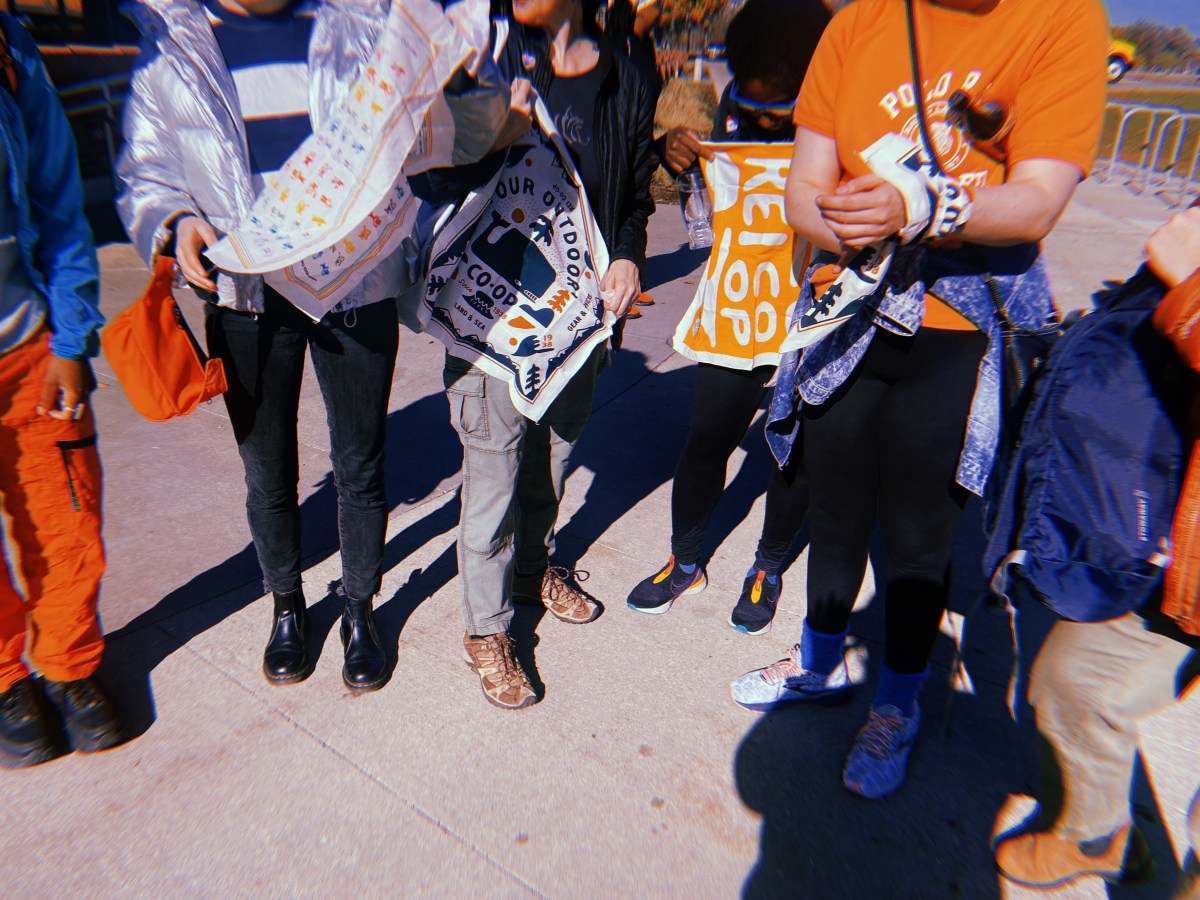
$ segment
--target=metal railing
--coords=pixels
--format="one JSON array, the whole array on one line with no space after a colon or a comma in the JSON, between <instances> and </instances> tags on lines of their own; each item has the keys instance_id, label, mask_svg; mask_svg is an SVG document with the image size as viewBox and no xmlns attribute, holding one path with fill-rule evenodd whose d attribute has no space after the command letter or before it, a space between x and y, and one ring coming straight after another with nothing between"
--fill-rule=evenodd
<instances>
[{"instance_id":1,"label":"metal railing","mask_svg":"<svg viewBox=\"0 0 1200 900\"><path fill-rule=\"evenodd\" d=\"M1105 121L1115 115L1116 127L1110 151L1097 161L1094 174L1100 182L1122 182L1141 193L1151 193L1161 196L1177 208L1186 206L1193 194L1200 191L1200 112L1177 107L1118 102L1108 104Z\"/></svg>"}]
</instances>

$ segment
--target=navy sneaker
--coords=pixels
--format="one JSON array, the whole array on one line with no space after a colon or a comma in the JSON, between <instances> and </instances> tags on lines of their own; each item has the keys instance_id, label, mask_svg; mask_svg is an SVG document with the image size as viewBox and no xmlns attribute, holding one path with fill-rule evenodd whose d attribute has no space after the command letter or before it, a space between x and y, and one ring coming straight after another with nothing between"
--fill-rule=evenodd
<instances>
[{"instance_id":1,"label":"navy sneaker","mask_svg":"<svg viewBox=\"0 0 1200 900\"><path fill-rule=\"evenodd\" d=\"M666 565L662 570L639 583L628 597L627 604L634 611L652 614L659 614L667 612L675 600L682 596L700 593L707 585L707 577L702 567L698 565L692 573L686 573L676 562L672 554Z\"/></svg>"},{"instance_id":2,"label":"navy sneaker","mask_svg":"<svg viewBox=\"0 0 1200 900\"><path fill-rule=\"evenodd\" d=\"M731 613L729 621L731 626L740 632L750 635L760 635L770 631L782 589L782 578L777 576L773 584L762 570L754 570L745 579L740 597Z\"/></svg>"},{"instance_id":3,"label":"navy sneaker","mask_svg":"<svg viewBox=\"0 0 1200 900\"><path fill-rule=\"evenodd\" d=\"M867 799L881 799L896 791L904 783L908 759L919 730L920 720L919 708L912 717L904 717L896 706L886 705L877 709L871 709L867 724L859 731L844 767L843 782L848 789Z\"/></svg>"}]
</instances>

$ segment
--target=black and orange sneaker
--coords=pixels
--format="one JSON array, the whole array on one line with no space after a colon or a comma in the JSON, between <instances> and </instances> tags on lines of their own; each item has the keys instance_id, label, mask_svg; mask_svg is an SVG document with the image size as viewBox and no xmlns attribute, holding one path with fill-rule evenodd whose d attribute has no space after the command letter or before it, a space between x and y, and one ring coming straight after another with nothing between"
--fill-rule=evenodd
<instances>
[{"instance_id":1,"label":"black and orange sneaker","mask_svg":"<svg viewBox=\"0 0 1200 900\"><path fill-rule=\"evenodd\" d=\"M627 601L629 608L635 611L652 614L659 614L667 612L675 600L682 596L700 593L707 585L707 578L704 570L698 563L693 572L688 573L679 566L672 555L663 569L639 583L630 594Z\"/></svg>"},{"instance_id":2,"label":"black and orange sneaker","mask_svg":"<svg viewBox=\"0 0 1200 900\"><path fill-rule=\"evenodd\" d=\"M739 631L749 635L765 634L770 630L782 589L782 578L778 576L772 582L763 570L753 569L745 579L740 597L732 612L729 620L732 627Z\"/></svg>"}]
</instances>

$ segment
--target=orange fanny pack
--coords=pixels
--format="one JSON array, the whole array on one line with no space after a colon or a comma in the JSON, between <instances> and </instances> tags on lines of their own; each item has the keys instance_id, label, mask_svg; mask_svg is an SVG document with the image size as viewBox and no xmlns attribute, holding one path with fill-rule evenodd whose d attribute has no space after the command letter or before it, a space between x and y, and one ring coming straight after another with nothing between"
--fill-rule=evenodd
<instances>
[{"instance_id":1,"label":"orange fanny pack","mask_svg":"<svg viewBox=\"0 0 1200 900\"><path fill-rule=\"evenodd\" d=\"M199 404L227 391L227 383L223 363L220 359L207 359L187 324L171 292L175 267L174 259L160 256L149 285L141 298L113 319L100 335L104 352L133 407L144 417L152 421L162 421L192 413Z\"/></svg>"},{"instance_id":2,"label":"orange fanny pack","mask_svg":"<svg viewBox=\"0 0 1200 900\"><path fill-rule=\"evenodd\" d=\"M1190 634L1200 635L1200 440L1193 444L1187 472L1172 525L1172 561L1165 578L1162 612L1177 622L1181 629ZM1200 369L1200 272L1168 293L1156 308L1153 318L1155 326L1168 337L1184 361L1196 371ZM1197 424L1197 417L1192 415L1192 425Z\"/></svg>"}]
</instances>

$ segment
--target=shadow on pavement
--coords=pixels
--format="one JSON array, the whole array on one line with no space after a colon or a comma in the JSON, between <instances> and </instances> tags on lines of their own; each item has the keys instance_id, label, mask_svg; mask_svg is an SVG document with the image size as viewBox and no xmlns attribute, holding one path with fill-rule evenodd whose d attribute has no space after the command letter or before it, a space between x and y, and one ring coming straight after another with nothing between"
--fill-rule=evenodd
<instances>
[{"instance_id":1,"label":"shadow on pavement","mask_svg":"<svg viewBox=\"0 0 1200 900\"><path fill-rule=\"evenodd\" d=\"M659 372L648 368L645 354L626 349L615 355L611 369L601 377L629 386L612 394L610 389L595 411L571 458L571 472L581 467L595 474L581 507L559 528L577 539L579 547L560 548L559 564L572 565L619 520L661 486L672 480L685 442L694 401L695 365ZM754 504L765 491L776 464L763 435L763 420L760 414L751 424L739 446L747 453L729 482L710 519L701 557L707 560L749 515ZM670 552L670 520L655 523L662 537L660 550L664 561ZM790 566L807 542L803 529L784 567ZM632 385L639 385L637 393L625 396Z\"/></svg>"},{"instance_id":2,"label":"shadow on pavement","mask_svg":"<svg viewBox=\"0 0 1200 900\"><path fill-rule=\"evenodd\" d=\"M660 254L648 259L646 268L647 276L646 292L652 291L657 287L692 273L699 267L707 262L710 254L710 249L691 250L685 242L669 253Z\"/></svg>"},{"instance_id":3,"label":"shadow on pavement","mask_svg":"<svg viewBox=\"0 0 1200 900\"><path fill-rule=\"evenodd\" d=\"M932 676L922 700L923 729L911 759L907 782L896 794L881 801L867 801L847 791L841 783L841 769L856 732L866 720L879 662L872 651L867 682L856 687L852 700L843 706L795 706L763 714L739 744L733 763L736 786L743 801L762 816L759 857L743 885L743 895L749 898L794 896L817 900L851 897L924 898L928 897L973 898L1000 897L988 847L993 818L1023 769L1018 734L991 722L983 742L973 727L985 702L997 720L1003 711L1003 688L990 686L976 697L958 697L952 713L959 721L949 735L942 735L949 687L943 673ZM862 630L864 617L881 617L882 604L874 601L869 609L853 618L851 631Z\"/></svg>"},{"instance_id":4,"label":"shadow on pavement","mask_svg":"<svg viewBox=\"0 0 1200 900\"><path fill-rule=\"evenodd\" d=\"M264 592L253 544L248 546L166 594L158 603L106 638L108 648L99 677L118 701L134 738L149 730L156 718L150 674L163 660L195 638L262 597ZM387 491L391 508L424 500L461 465L461 446L448 422L444 397L439 391L387 416ZM397 594L379 606L378 625L393 666L400 632L414 609L456 575L457 568L452 547L424 570L416 570ZM337 500L332 471L301 504L303 542L302 557L307 565L337 546ZM385 571L399 565L410 553L454 527L458 519L458 503L448 503L393 537L385 547ZM334 581L319 598L311 594L314 585L309 585L309 650L317 656L342 612ZM262 637L264 644L269 633L270 611L265 603L262 614ZM232 444L227 450L232 457L237 451Z\"/></svg>"},{"instance_id":5,"label":"shadow on pavement","mask_svg":"<svg viewBox=\"0 0 1200 900\"><path fill-rule=\"evenodd\" d=\"M794 705L761 715L742 739L732 764L740 799L762 816L759 856L742 887L746 898L791 897L819 900L853 897L924 898L997 898L1003 896L989 847L994 823L1009 794L1039 794L1038 739L1032 709L1024 702L1030 667L1056 616L1038 605L1021 609L1021 704L1015 724L1006 707L1007 682L1012 662L1008 618L975 605L984 587L978 564L981 539L978 504L967 507L955 544L955 581L949 608L968 615L964 628L964 659L970 678L970 692L951 692L948 676L955 643L943 633L933 653L933 668L922 698L922 730L910 761L906 782L897 793L881 801L867 801L847 791L840 781L843 763L858 728L866 721L883 649L879 640L857 640L869 653L866 683L856 686L851 701L839 707ZM1140 767L1134 786L1134 813L1157 864L1157 875L1150 883L1106 886L1113 900L1168 898L1179 873L1152 789ZM882 636L884 599L881 595L851 618L851 635ZM872 565L882 573L880 554L873 549Z\"/></svg>"}]
</instances>

